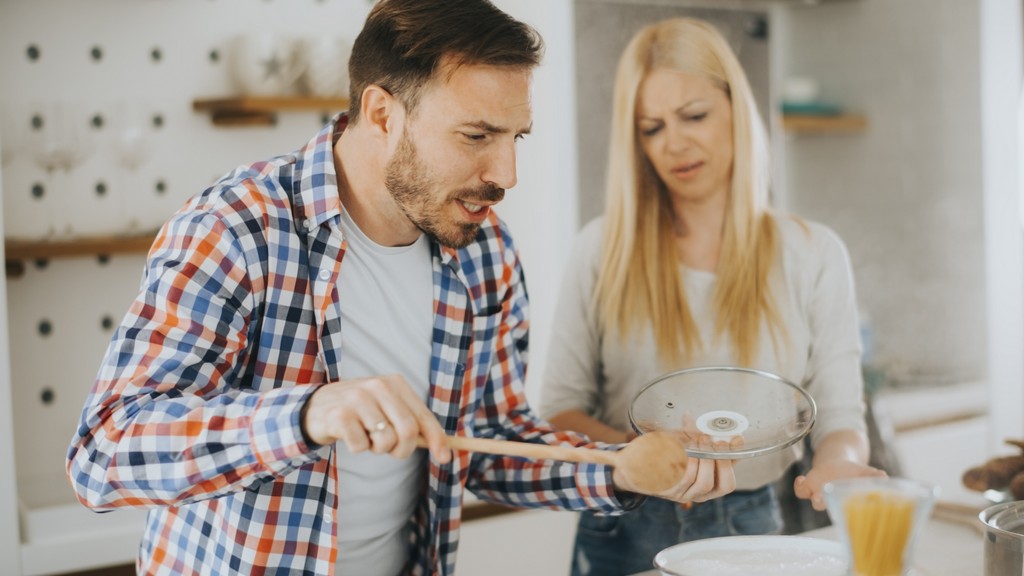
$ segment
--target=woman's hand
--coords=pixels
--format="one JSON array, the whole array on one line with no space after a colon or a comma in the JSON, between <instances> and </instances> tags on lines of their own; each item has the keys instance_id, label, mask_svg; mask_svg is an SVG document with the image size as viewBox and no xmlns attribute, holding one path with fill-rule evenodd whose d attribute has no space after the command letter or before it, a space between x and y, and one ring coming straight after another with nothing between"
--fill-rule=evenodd
<instances>
[{"instance_id":1,"label":"woman's hand","mask_svg":"<svg viewBox=\"0 0 1024 576\"><path fill-rule=\"evenodd\" d=\"M809 500L815 510L822 511L826 509L823 488L829 482L842 479L860 477L883 477L887 475L884 471L867 465L843 459L838 459L819 463L817 461L808 474L799 476L794 480L794 493L799 498Z\"/></svg>"},{"instance_id":2,"label":"woman's hand","mask_svg":"<svg viewBox=\"0 0 1024 576\"><path fill-rule=\"evenodd\" d=\"M630 480L643 472L623 470L618 468L613 470L613 481L617 489L659 497L680 503L703 502L723 496L735 490L736 482L732 460L715 460L690 457L687 461L686 470L676 484L665 490L657 492L649 492L636 487ZM702 450L710 449L710 438L701 434L701 438L691 439L696 442Z\"/></svg>"},{"instance_id":3,"label":"woman's hand","mask_svg":"<svg viewBox=\"0 0 1024 576\"><path fill-rule=\"evenodd\" d=\"M853 430L837 430L826 435L815 449L815 455L811 470L805 475L797 477L794 482L794 493L799 498L809 500L815 510L822 511L826 509L823 488L829 482L846 478L865 477L883 477L887 475L884 471L867 465L868 443L864 433Z\"/></svg>"}]
</instances>

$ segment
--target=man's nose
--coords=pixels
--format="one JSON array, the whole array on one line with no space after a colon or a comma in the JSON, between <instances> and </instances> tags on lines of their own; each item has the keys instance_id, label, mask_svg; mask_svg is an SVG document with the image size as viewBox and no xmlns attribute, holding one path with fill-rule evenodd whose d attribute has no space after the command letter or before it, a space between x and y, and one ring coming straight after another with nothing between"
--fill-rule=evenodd
<instances>
[{"instance_id":1,"label":"man's nose","mask_svg":"<svg viewBox=\"0 0 1024 576\"><path fill-rule=\"evenodd\" d=\"M498 146L489 157L484 171L481 178L484 182L506 190L514 187L517 182L516 149L514 141Z\"/></svg>"}]
</instances>

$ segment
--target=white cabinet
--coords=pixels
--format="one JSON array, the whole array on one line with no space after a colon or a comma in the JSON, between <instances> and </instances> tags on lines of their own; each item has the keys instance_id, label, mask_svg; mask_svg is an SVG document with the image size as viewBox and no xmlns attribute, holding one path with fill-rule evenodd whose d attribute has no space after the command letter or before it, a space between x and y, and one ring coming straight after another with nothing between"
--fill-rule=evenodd
<instances>
[{"instance_id":1,"label":"white cabinet","mask_svg":"<svg viewBox=\"0 0 1024 576\"><path fill-rule=\"evenodd\" d=\"M4 271L0 272L0 299L0 498L9 505L0 507L0 558L6 558L10 569L16 574L20 574L20 544L18 518L18 507L10 505L11 502L17 502L17 489L15 468L12 464L15 460L14 450L15 446L12 406L9 400L12 396L9 347L8 343L7 316L6 277ZM3 195L3 164L0 162L0 199ZM0 204L0 238L3 231L3 208ZM5 136L0 132L0 144ZM0 245L0 253L4 249Z\"/></svg>"},{"instance_id":2,"label":"white cabinet","mask_svg":"<svg viewBox=\"0 0 1024 576\"><path fill-rule=\"evenodd\" d=\"M571 512L543 510L520 510L497 516L473 520L464 523L461 531L457 565L458 574L498 576L517 576L527 574L533 576L568 576L570 568L572 552L579 515Z\"/></svg>"}]
</instances>

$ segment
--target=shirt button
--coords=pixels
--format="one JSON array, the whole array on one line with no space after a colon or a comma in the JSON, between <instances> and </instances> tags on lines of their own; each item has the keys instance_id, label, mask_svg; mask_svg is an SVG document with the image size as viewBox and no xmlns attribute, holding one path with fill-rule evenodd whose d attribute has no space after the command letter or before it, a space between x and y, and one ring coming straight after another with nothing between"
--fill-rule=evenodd
<instances>
[{"instance_id":1,"label":"shirt button","mask_svg":"<svg viewBox=\"0 0 1024 576\"><path fill-rule=\"evenodd\" d=\"M306 219L303 224L306 229L311 231L314 227L314 222L310 219Z\"/></svg>"},{"instance_id":2,"label":"shirt button","mask_svg":"<svg viewBox=\"0 0 1024 576\"><path fill-rule=\"evenodd\" d=\"M324 523L329 525L333 522L331 512L330 514L329 512L324 514Z\"/></svg>"},{"instance_id":3,"label":"shirt button","mask_svg":"<svg viewBox=\"0 0 1024 576\"><path fill-rule=\"evenodd\" d=\"M319 272L319 278L322 280L329 280L331 276L331 272L326 269L324 269Z\"/></svg>"}]
</instances>

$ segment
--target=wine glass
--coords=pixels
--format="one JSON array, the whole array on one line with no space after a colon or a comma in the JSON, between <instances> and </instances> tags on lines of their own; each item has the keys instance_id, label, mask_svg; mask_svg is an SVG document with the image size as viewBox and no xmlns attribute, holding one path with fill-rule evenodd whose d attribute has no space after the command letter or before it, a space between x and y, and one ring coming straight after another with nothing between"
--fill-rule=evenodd
<instances>
[{"instance_id":1,"label":"wine glass","mask_svg":"<svg viewBox=\"0 0 1024 576\"><path fill-rule=\"evenodd\" d=\"M0 102L0 165L6 166L10 165L19 153L23 145L24 131L24 113L19 114L20 110L9 102Z\"/></svg>"},{"instance_id":2,"label":"wine glass","mask_svg":"<svg viewBox=\"0 0 1024 576\"><path fill-rule=\"evenodd\" d=\"M125 169L121 171L120 200L123 220L131 231L138 231L144 192L140 170L149 160L153 152L154 137L153 112L142 104L134 101L118 103L117 110L112 116L112 147L119 164Z\"/></svg>"},{"instance_id":3,"label":"wine glass","mask_svg":"<svg viewBox=\"0 0 1024 576\"><path fill-rule=\"evenodd\" d=\"M73 195L71 171L89 157L93 150L92 134L87 124L87 116L81 106L67 101L52 101L33 104L30 116L30 127L27 134L28 147L33 161L46 173L51 197L59 200L52 204L51 213L52 217L50 235L56 237L71 237L74 233L75 212L72 208L73 203L69 201Z\"/></svg>"}]
</instances>

